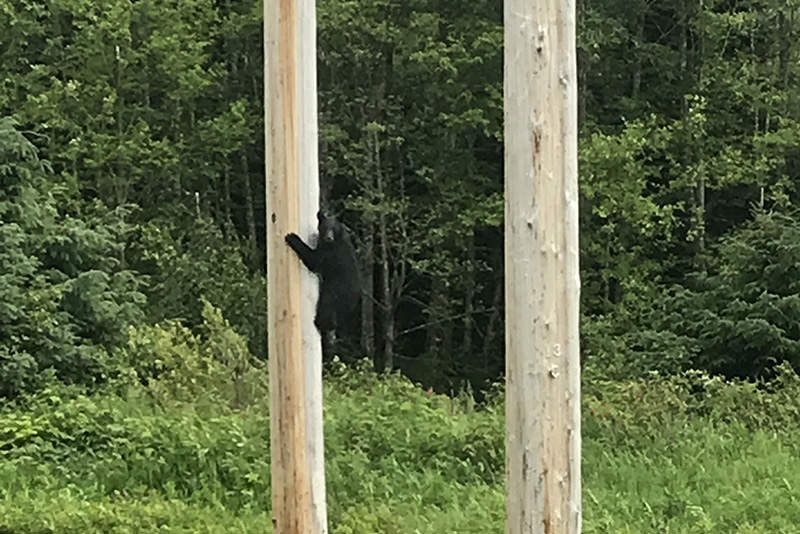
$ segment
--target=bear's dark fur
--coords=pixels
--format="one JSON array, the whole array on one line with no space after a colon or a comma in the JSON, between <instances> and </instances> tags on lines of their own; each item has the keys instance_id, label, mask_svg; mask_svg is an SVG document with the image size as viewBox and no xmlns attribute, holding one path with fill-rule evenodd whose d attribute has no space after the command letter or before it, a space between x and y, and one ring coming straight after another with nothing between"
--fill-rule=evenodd
<instances>
[{"instance_id":1,"label":"bear's dark fur","mask_svg":"<svg viewBox=\"0 0 800 534\"><path fill-rule=\"evenodd\" d=\"M331 332L342 326L355 309L359 301L361 289L358 268L353 246L346 228L334 216L328 216L321 211L317 213L318 223L318 238L316 248L312 250L298 235L291 233L286 235L285 240L307 268L318 275L320 279L320 291L316 311L315 324L321 334Z\"/></svg>"}]
</instances>

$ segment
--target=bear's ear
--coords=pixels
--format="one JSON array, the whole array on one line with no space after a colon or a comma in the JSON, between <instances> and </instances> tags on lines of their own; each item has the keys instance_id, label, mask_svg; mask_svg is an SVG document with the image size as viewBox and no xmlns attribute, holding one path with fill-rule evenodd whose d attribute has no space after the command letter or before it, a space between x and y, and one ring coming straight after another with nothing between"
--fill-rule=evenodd
<instances>
[{"instance_id":1,"label":"bear's ear","mask_svg":"<svg viewBox=\"0 0 800 534\"><path fill-rule=\"evenodd\" d=\"M325 213L321 210L319 210L317 214L317 217L318 221L321 221L325 219L326 217Z\"/></svg>"}]
</instances>

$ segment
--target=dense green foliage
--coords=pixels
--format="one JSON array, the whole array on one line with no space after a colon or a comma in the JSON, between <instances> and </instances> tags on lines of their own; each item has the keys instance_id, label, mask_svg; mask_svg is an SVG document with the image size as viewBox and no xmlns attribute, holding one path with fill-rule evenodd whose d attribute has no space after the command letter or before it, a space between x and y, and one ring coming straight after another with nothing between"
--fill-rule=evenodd
<instances>
[{"instance_id":1,"label":"dense green foliage","mask_svg":"<svg viewBox=\"0 0 800 534\"><path fill-rule=\"evenodd\" d=\"M57 192L48 189L46 166L37 159L34 147L14 129L13 120L0 118L0 179L4 194L0 199L0 337L0 397L11 396L21 391L37 387L44 372L51 372L66 382L92 383L106 380L117 368L112 352L126 339L125 325L141 319L144 296L140 291L141 276L122 267L120 246L126 229L118 211L93 210L88 206L80 218L58 209Z\"/></svg>"},{"instance_id":2,"label":"dense green foliage","mask_svg":"<svg viewBox=\"0 0 800 534\"><path fill-rule=\"evenodd\" d=\"M800 217L758 213L754 221L745 224L721 240L709 262L707 270L687 288L678 288L665 298L662 313L652 315L653 331L671 332L686 345L686 353L695 354L691 361L697 367L728 375L755 376L770 374L776 362L788 362L800 369L800 239Z\"/></svg>"},{"instance_id":3,"label":"dense green foliage","mask_svg":"<svg viewBox=\"0 0 800 534\"><path fill-rule=\"evenodd\" d=\"M263 382L249 382L255 395L233 408L226 402L204 402L234 389L233 374L220 372L221 360L211 354L209 339L196 339L197 359L218 370L193 375L192 384L211 395L191 404L182 399L188 382L175 375L144 387L134 382L118 394L90 394L56 385L0 410L0 531L23 534L44 532L131 533L161 528L179 532L262 532L270 526L269 434ZM595 382L584 398L584 532L766 533L795 532L799 474L800 378L786 368L765 389L738 382L729 383L700 373L625 382ZM326 383L326 461L330 531L335 534L504 532L504 424L501 393L476 412L466 397L454 399L424 392L399 376L376 376L367 362L358 369L336 366ZM143 341L170 337L170 327L142 335ZM215 339L228 328L217 322ZM160 344L162 355L172 351Z\"/></svg>"},{"instance_id":4,"label":"dense green foliage","mask_svg":"<svg viewBox=\"0 0 800 534\"><path fill-rule=\"evenodd\" d=\"M74 280L43 280L0 320L0 329L35 328L2 348L11 379L0 387L5 394L33 386L30 375L49 366L31 345L86 362L86 382L105 375L126 324L176 319L193 329L199 325L202 297L218 307L259 357L264 357L264 215L261 2L178 2L111 0L102 7L73 0L13 0L0 10L4 38L0 48L0 114L15 118L4 122L2 149L18 154L4 165L3 195L5 224L3 265L18 288L46 276L42 247L52 247L48 219L64 231L59 247L72 247ZM793 2L660 2L578 1L581 232L585 361L609 376L636 376L654 369L673 372L693 367L734 376L768 376L777 361L797 363L798 319L790 242L797 226L800 121L799 9ZM502 212L502 11L498 2L322 0L318 3L321 185L324 203L353 228L366 284L360 320L339 351L349 360L367 356L379 367L395 368L438 389L484 388L503 371ZM87 285L83 304L53 293ZM38 312L40 326L18 324ZM58 319L56 313L93 315L73 319ZM41 164L21 136L36 146Z\"/></svg>"}]
</instances>

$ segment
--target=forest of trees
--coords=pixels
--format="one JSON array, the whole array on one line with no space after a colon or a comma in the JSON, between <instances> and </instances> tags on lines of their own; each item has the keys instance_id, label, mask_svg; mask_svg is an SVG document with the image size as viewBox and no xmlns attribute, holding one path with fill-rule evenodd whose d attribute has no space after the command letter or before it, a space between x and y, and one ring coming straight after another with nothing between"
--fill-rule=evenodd
<instances>
[{"instance_id":1,"label":"forest of trees","mask_svg":"<svg viewBox=\"0 0 800 534\"><path fill-rule=\"evenodd\" d=\"M246 339L253 357L266 359L262 3L254 0L11 0L0 9L0 398L34 390L49 375L68 383L99 384L129 368L146 375L147 367L133 361L130 336L145 326L175 320L190 328L203 328L206 300ZM800 367L800 2L795 0L578 0L579 127L582 307L582 355L587 374L627 379L653 371L673 373L690 368L743 378L770 376L781 361ZM360 313L339 344L343 362L370 357L377 369L397 369L435 391L483 390L503 374L503 4L494 0L318 0L320 182L323 203L352 229L365 284Z\"/></svg>"}]
</instances>

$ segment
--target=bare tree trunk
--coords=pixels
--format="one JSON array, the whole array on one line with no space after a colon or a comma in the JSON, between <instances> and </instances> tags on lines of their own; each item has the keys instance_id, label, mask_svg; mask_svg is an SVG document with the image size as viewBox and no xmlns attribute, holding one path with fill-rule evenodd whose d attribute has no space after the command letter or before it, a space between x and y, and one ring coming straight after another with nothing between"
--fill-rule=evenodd
<instances>
[{"instance_id":1,"label":"bare tree trunk","mask_svg":"<svg viewBox=\"0 0 800 534\"><path fill-rule=\"evenodd\" d=\"M359 252L362 259L362 287L361 310L361 345L363 353L372 358L377 367L375 348L374 301L374 227L371 221L366 226L366 233L363 243L363 249Z\"/></svg>"},{"instance_id":2,"label":"bare tree trunk","mask_svg":"<svg viewBox=\"0 0 800 534\"><path fill-rule=\"evenodd\" d=\"M376 370L382 370L382 365L376 350L375 335L375 270L376 261L375 254L375 223L373 214L369 214L365 219L365 232L360 253L362 264L361 330L361 347L364 354L370 357ZM375 160L378 156L380 150L376 147L367 154L369 169L375 169L376 173L368 172L364 178L364 189L368 191L374 191L376 187L374 177L380 171ZM362 104L362 116L366 118L366 110ZM372 135L372 142L377 143L377 135Z\"/></svg>"},{"instance_id":3,"label":"bare tree trunk","mask_svg":"<svg viewBox=\"0 0 800 534\"><path fill-rule=\"evenodd\" d=\"M790 58L791 49L793 41L792 30L794 22L794 16L795 12L794 7L789 7L789 17L782 9L779 14L780 51L779 56L779 85L784 91L788 86ZM789 105L789 99L787 99L785 104Z\"/></svg>"},{"instance_id":4,"label":"bare tree trunk","mask_svg":"<svg viewBox=\"0 0 800 534\"><path fill-rule=\"evenodd\" d=\"M492 302L492 309L483 341L482 354L484 368L484 372L488 374L489 370L489 356L492 345L497 335L497 325L501 316L504 290L504 280L502 277L497 280Z\"/></svg>"},{"instance_id":5,"label":"bare tree trunk","mask_svg":"<svg viewBox=\"0 0 800 534\"><path fill-rule=\"evenodd\" d=\"M124 132L122 112L125 106L124 96L121 80L121 55L120 48L117 44L115 48L116 58L116 89L117 93L116 112L117 140L118 149L123 146L123 140ZM118 158L114 178L114 195L116 207L123 205L127 200L127 179L121 179L124 171Z\"/></svg>"},{"instance_id":6,"label":"bare tree trunk","mask_svg":"<svg viewBox=\"0 0 800 534\"><path fill-rule=\"evenodd\" d=\"M756 100L753 105L753 133L756 134L759 132L759 102ZM755 51L754 31L755 30L751 29L749 35L749 46L751 57L755 59L756 49Z\"/></svg>"},{"instance_id":7,"label":"bare tree trunk","mask_svg":"<svg viewBox=\"0 0 800 534\"><path fill-rule=\"evenodd\" d=\"M474 317L475 279L475 260L476 262L475 249L474 234L471 232L467 239L467 261L468 263L465 275L465 302L463 324L463 339L462 344L461 357L465 359L469 359L471 355L472 349Z\"/></svg>"},{"instance_id":8,"label":"bare tree trunk","mask_svg":"<svg viewBox=\"0 0 800 534\"><path fill-rule=\"evenodd\" d=\"M699 226L698 245L698 251L702 254L705 250L705 228L706 196L706 190L704 174L700 173L698 177L696 188L696 192L698 211L698 222Z\"/></svg>"},{"instance_id":9,"label":"bare tree trunk","mask_svg":"<svg viewBox=\"0 0 800 534\"><path fill-rule=\"evenodd\" d=\"M378 219L378 229L380 237L381 298L381 322L383 329L384 342L383 359L383 371L391 371L394 367L394 345L395 339L394 304L393 293L391 289L391 274L388 241L387 218L385 210L381 210ZM384 183L381 162L379 141L377 131L373 131L373 149L375 169L375 183L379 197L383 197L384 189Z\"/></svg>"},{"instance_id":10,"label":"bare tree trunk","mask_svg":"<svg viewBox=\"0 0 800 534\"><path fill-rule=\"evenodd\" d=\"M435 276L432 281L428 306L426 333L426 349L436 362L436 366L440 368L447 368L453 365L452 359L453 355L452 346L452 326L453 320L446 286L441 277Z\"/></svg>"},{"instance_id":11,"label":"bare tree trunk","mask_svg":"<svg viewBox=\"0 0 800 534\"><path fill-rule=\"evenodd\" d=\"M678 12L679 24L679 61L680 77L682 85L683 96L681 106L681 115L685 126L688 121L688 101L686 97L688 90L688 16L686 4L687 0L679 0L678 4L679 14Z\"/></svg>"},{"instance_id":12,"label":"bare tree trunk","mask_svg":"<svg viewBox=\"0 0 800 534\"><path fill-rule=\"evenodd\" d=\"M222 226L226 232L230 231L232 224L231 209L232 199L231 201L230 178L230 170L226 161L224 165L223 174L223 197L221 209L222 213Z\"/></svg>"},{"instance_id":13,"label":"bare tree trunk","mask_svg":"<svg viewBox=\"0 0 800 534\"><path fill-rule=\"evenodd\" d=\"M583 124L586 114L586 96L588 89L588 73L590 69L591 60L588 51L579 48L577 49L578 71L578 127ZM576 10L578 20L584 20L585 10L585 2L588 0L576 0Z\"/></svg>"},{"instance_id":14,"label":"bare tree trunk","mask_svg":"<svg viewBox=\"0 0 800 534\"><path fill-rule=\"evenodd\" d=\"M705 176L701 166L697 173L697 180L695 192L696 197L695 202L697 209L697 226L698 224L697 247L698 253L702 255L705 251L706 233L706 228L705 224L706 216L706 191ZM704 43L702 33L696 38L695 61L694 69L698 74L697 82L701 87L702 65L704 58ZM693 160L696 162L702 161L704 156L702 146L696 143L692 143L692 149L695 151ZM684 11L683 33L688 32L689 24L689 16L688 11ZM688 78L691 74L687 66L683 66L686 70L683 76ZM700 261L701 268L705 268L704 260L701 256ZM703 10L703 0L699 0L699 9Z\"/></svg>"},{"instance_id":15,"label":"bare tree trunk","mask_svg":"<svg viewBox=\"0 0 800 534\"><path fill-rule=\"evenodd\" d=\"M116 45L116 88L118 97L116 123L117 121L117 139L118 147L123 146L123 137L124 133L122 111L125 105L121 83L121 65L120 48ZM120 206L127 202L129 181L126 179L122 180L120 177L124 171L118 160L115 176L116 192L116 206ZM126 254L126 247L123 245L120 249L119 256L120 264L123 269L127 267Z\"/></svg>"},{"instance_id":16,"label":"bare tree trunk","mask_svg":"<svg viewBox=\"0 0 800 534\"><path fill-rule=\"evenodd\" d=\"M788 80L790 54L792 41L791 40L791 30L793 25L795 12L793 7L789 7L790 13L788 17L782 9L779 14L779 27L781 43L781 47L779 65L779 74L782 87L786 87Z\"/></svg>"},{"instance_id":17,"label":"bare tree trunk","mask_svg":"<svg viewBox=\"0 0 800 534\"><path fill-rule=\"evenodd\" d=\"M683 87L683 96L681 106L681 114L684 133L684 142L682 160L684 172L695 174L692 167L696 159L692 157L693 136L689 124L689 117L690 111L688 98L691 82L691 75L688 63L688 43L689 21L688 0L680 0L678 5L679 13L679 42L680 76ZM692 195L693 217L693 229L696 241L696 261L700 261L700 254L705 250L705 184L703 176L697 175L694 191Z\"/></svg>"},{"instance_id":18,"label":"bare tree trunk","mask_svg":"<svg viewBox=\"0 0 800 534\"><path fill-rule=\"evenodd\" d=\"M390 287L390 264L387 239L387 223L385 214L381 213L379 221L381 264L381 303L382 321L384 341L383 360L383 371L391 371L394 367L394 340L395 342L394 304Z\"/></svg>"},{"instance_id":19,"label":"bare tree trunk","mask_svg":"<svg viewBox=\"0 0 800 534\"><path fill-rule=\"evenodd\" d=\"M634 51L634 62L632 82L631 97L635 102L639 97L641 85L643 44L644 39L645 14L647 7L646 3L641 2L637 4L638 11L636 21Z\"/></svg>"},{"instance_id":20,"label":"bare tree trunk","mask_svg":"<svg viewBox=\"0 0 800 534\"><path fill-rule=\"evenodd\" d=\"M248 251L250 266L252 267L256 265L258 260L257 237L255 218L254 195L252 190L246 151L242 149L240 158L245 190L245 210L246 222L248 230Z\"/></svg>"}]
</instances>

